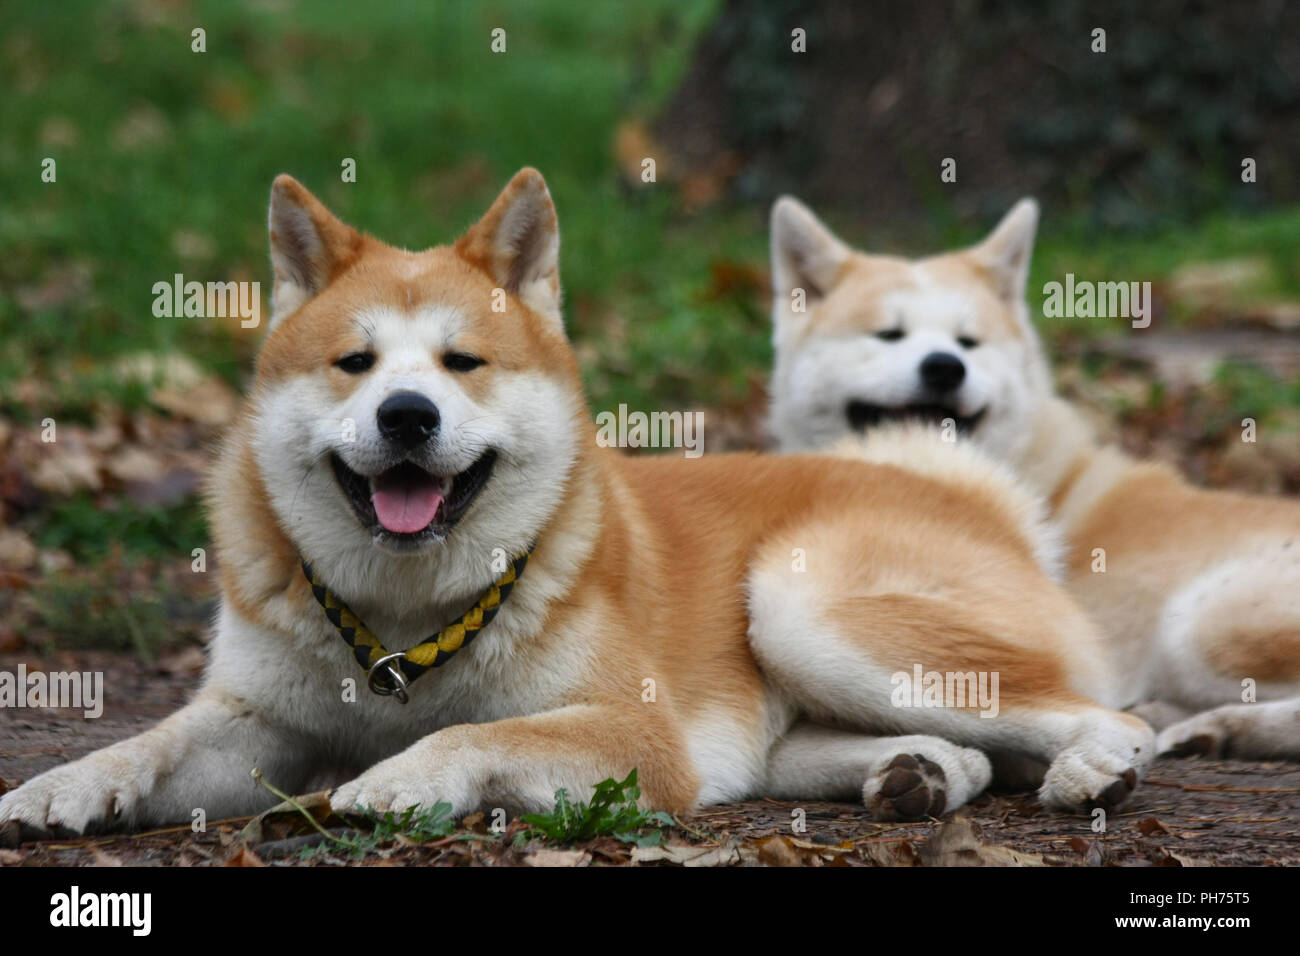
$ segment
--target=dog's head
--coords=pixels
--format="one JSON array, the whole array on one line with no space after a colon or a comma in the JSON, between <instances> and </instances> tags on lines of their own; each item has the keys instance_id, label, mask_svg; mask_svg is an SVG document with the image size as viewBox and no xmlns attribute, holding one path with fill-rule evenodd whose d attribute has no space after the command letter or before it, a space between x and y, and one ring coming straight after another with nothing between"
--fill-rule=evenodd
<instances>
[{"instance_id":1,"label":"dog's head","mask_svg":"<svg viewBox=\"0 0 1300 956\"><path fill-rule=\"evenodd\" d=\"M269 332L259 357L252 407L252 448L274 510L294 543L308 559L465 549L521 551L539 531L562 497L584 416L579 376L561 324L557 216L544 180L534 169L517 174L480 221L455 244L415 253L391 247L340 222L296 180L281 175L272 186L269 217L271 256L275 279Z\"/></svg>"},{"instance_id":2,"label":"dog's head","mask_svg":"<svg viewBox=\"0 0 1300 956\"><path fill-rule=\"evenodd\" d=\"M1034 407L1050 386L1047 367L1023 297L1038 214L1034 201L1021 200L985 240L972 248L918 260L864 254L850 249L798 201L784 196L773 207L771 231L776 364L772 387L772 428L783 450L814 450L877 424L900 419L945 422L1005 457L1014 457L1027 440Z\"/></svg>"}]
</instances>

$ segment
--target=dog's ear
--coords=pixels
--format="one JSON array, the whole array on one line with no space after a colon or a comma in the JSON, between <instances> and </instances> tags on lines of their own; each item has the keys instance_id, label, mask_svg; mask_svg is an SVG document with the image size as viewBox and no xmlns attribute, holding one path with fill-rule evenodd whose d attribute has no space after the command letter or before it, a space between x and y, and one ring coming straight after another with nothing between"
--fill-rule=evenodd
<instances>
[{"instance_id":1,"label":"dog's ear","mask_svg":"<svg viewBox=\"0 0 1300 956\"><path fill-rule=\"evenodd\" d=\"M535 168L523 168L514 176L481 219L456 243L455 250L461 257L485 271L499 287L563 329L559 272L559 235L556 211L544 178Z\"/></svg>"},{"instance_id":2,"label":"dog's ear","mask_svg":"<svg viewBox=\"0 0 1300 956\"><path fill-rule=\"evenodd\" d=\"M1039 215L1039 207L1034 199L1026 197L1017 202L1003 218L989 236L969 251L976 262L988 275L999 295L1009 302L1017 303L1023 301Z\"/></svg>"},{"instance_id":3,"label":"dog's ear","mask_svg":"<svg viewBox=\"0 0 1300 956\"><path fill-rule=\"evenodd\" d=\"M803 289L808 303L824 297L831 290L841 267L852 251L840 240L802 203L790 196L782 196L772 207L770 233L773 293L775 298L788 301L794 289Z\"/></svg>"},{"instance_id":4,"label":"dog's ear","mask_svg":"<svg viewBox=\"0 0 1300 956\"><path fill-rule=\"evenodd\" d=\"M359 232L336 218L324 205L293 177L283 173L272 183L268 220L270 250L274 279L271 301L272 307L271 328L316 295L356 257L362 240Z\"/></svg>"}]
</instances>

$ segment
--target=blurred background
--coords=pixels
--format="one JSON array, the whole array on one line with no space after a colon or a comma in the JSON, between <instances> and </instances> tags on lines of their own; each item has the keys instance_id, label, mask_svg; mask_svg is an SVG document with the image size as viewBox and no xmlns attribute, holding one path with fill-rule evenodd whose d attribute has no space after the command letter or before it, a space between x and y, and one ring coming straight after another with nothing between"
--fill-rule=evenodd
<instances>
[{"instance_id":1,"label":"blurred background","mask_svg":"<svg viewBox=\"0 0 1300 956\"><path fill-rule=\"evenodd\" d=\"M1292 493L1300 486L1300 5L1279 0L1217 3L1021 0L860 4L785 0L443 2L72 0L0 6L0 578L0 653L116 648L170 660L198 639L211 608L215 563L195 574L193 552L209 542L197 495L208 454L248 378L260 334L232 320L154 317L154 282L257 280L269 296L264 210L273 175L292 172L348 222L412 249L450 240L478 216L517 167L535 164L547 177L559 209L568 322L595 408L705 408L708 447L760 447L769 364L766 208L784 190L803 196L848 241L871 250L919 254L978 239L1020 195L1035 194L1045 207L1029 300L1052 278L1152 281L1157 305L1152 328L1134 332L1121 320L1041 322L1066 392L1097 410L1130 449L1176 462L1202 483ZM1260 442L1241 444L1240 420L1259 420ZM957 159L957 182L940 182L942 158ZM791 51L793 29L806 30L807 53ZM506 53L491 52L493 29L506 30ZM656 182L641 181L643 158L655 158ZM41 181L44 159L56 160L56 182ZM356 160L356 182L341 181L344 159ZM1255 160L1256 182L1242 182L1242 160ZM1106 53L1093 53L1095 27L1105 28ZM57 442L40 441L45 420L56 422ZM203 28L205 52L193 52L193 29Z\"/></svg>"}]
</instances>

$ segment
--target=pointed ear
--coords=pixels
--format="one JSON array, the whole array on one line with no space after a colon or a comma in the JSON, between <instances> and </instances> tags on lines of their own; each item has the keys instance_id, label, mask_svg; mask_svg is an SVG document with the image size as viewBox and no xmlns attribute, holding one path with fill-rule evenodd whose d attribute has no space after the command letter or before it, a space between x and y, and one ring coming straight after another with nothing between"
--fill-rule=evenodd
<instances>
[{"instance_id":1,"label":"pointed ear","mask_svg":"<svg viewBox=\"0 0 1300 956\"><path fill-rule=\"evenodd\" d=\"M840 268L850 255L852 250L840 240L802 203L790 196L783 196L776 201L772 209L770 234L773 290L776 297L788 299L793 289L803 288L809 303L826 296L833 286Z\"/></svg>"},{"instance_id":2,"label":"pointed ear","mask_svg":"<svg viewBox=\"0 0 1300 956\"><path fill-rule=\"evenodd\" d=\"M271 301L272 307L271 328L316 295L356 257L361 241L360 233L340 221L298 181L283 173L272 184L268 219L270 250L274 279Z\"/></svg>"},{"instance_id":3,"label":"pointed ear","mask_svg":"<svg viewBox=\"0 0 1300 956\"><path fill-rule=\"evenodd\" d=\"M544 179L536 169L524 168L514 176L484 215L455 245L456 252L463 258L487 272L497 285L535 311L552 320L562 328L558 256L559 237L556 211Z\"/></svg>"},{"instance_id":4,"label":"pointed ear","mask_svg":"<svg viewBox=\"0 0 1300 956\"><path fill-rule=\"evenodd\" d=\"M1039 214L1039 207L1035 200L1027 197L1020 200L1003 218L991 234L970 251L978 265L987 272L998 294L1008 301L1019 302L1024 298Z\"/></svg>"}]
</instances>

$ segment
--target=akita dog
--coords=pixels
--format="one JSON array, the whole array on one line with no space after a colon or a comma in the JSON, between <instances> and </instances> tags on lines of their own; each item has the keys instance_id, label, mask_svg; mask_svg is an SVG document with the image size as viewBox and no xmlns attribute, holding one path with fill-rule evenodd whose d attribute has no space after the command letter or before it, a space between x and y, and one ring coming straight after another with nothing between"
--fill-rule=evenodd
<instances>
[{"instance_id":1,"label":"akita dog","mask_svg":"<svg viewBox=\"0 0 1300 956\"><path fill-rule=\"evenodd\" d=\"M231 430L209 486L223 596L204 682L194 701L150 731L40 775L2 798L0 816L42 831L187 820L200 807L212 818L256 811L268 803L249 770L296 791L333 773L335 808L400 809L447 800L458 814L480 807L549 810L559 787L586 796L597 781L638 769L646 804L671 810L748 797L860 799L880 818L918 817L961 806L990 782L989 749L1029 753L1051 762L1040 798L1060 809L1118 804L1153 755L1154 734L1144 722L1103 705L1115 692L1093 624L1044 570L1053 553L1035 501L978 454L925 458L928 439L899 434L872 453L883 463L805 456L630 457L599 445L561 319L557 217L541 174L525 168L459 242L417 253L390 247L343 224L292 177L274 181L269 212L274 310L248 401ZM996 675L996 706L899 689L916 669L963 678Z\"/></svg>"},{"instance_id":2,"label":"akita dog","mask_svg":"<svg viewBox=\"0 0 1300 956\"><path fill-rule=\"evenodd\" d=\"M915 260L852 251L796 199L782 198L771 213L776 365L772 382L771 426L782 450L821 449L884 422L921 419L947 428L949 438L967 437L1008 464L1046 499L1069 544L1068 587L1106 634L1120 682L1115 699L1157 725L1161 752L1300 759L1300 502L1197 489L1165 465L1139 462L1099 443L1079 412L1054 395L1050 369L1026 306L1025 287L1039 212L1032 199L1017 203L989 237L971 249Z\"/></svg>"}]
</instances>

